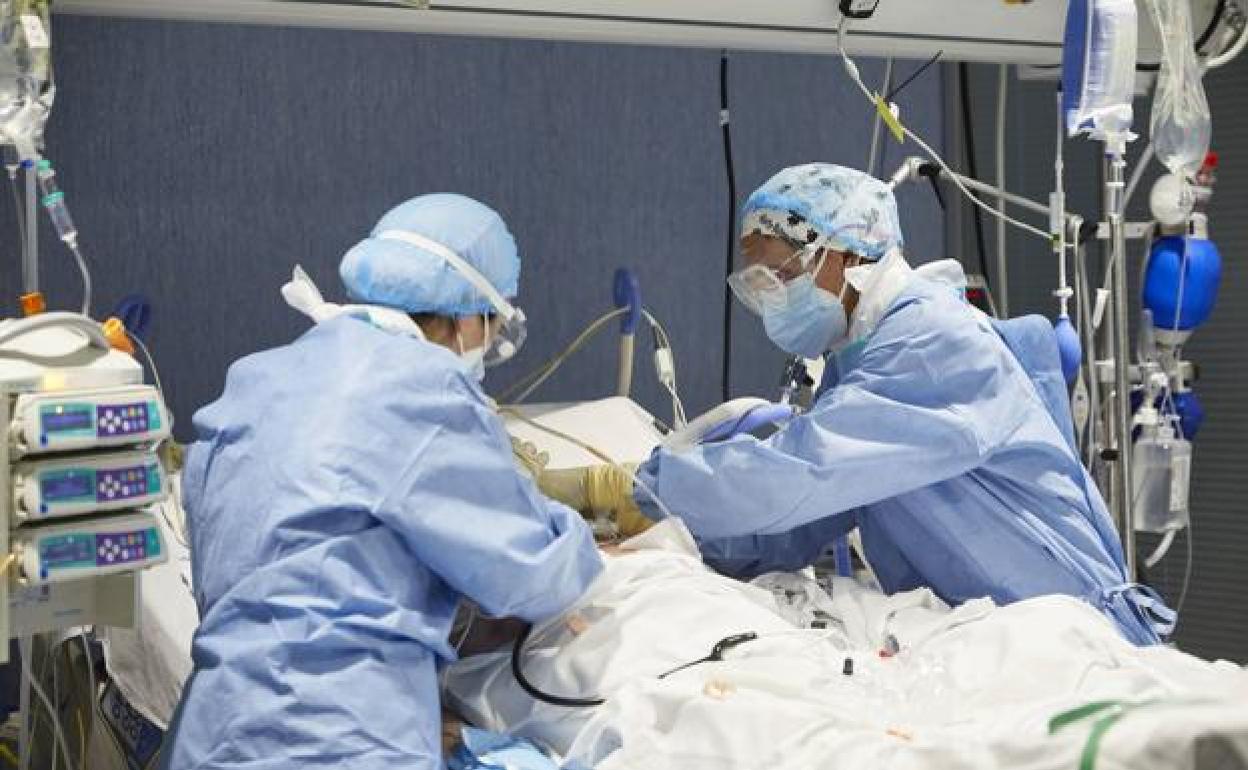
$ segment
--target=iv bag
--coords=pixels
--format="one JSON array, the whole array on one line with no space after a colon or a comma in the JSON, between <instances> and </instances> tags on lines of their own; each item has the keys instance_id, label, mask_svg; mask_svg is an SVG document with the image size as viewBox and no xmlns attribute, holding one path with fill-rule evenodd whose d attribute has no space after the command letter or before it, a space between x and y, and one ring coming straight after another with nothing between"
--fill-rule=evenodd
<instances>
[{"instance_id":1,"label":"iv bag","mask_svg":"<svg viewBox=\"0 0 1248 770\"><path fill-rule=\"evenodd\" d=\"M1085 132L1098 141L1113 138L1125 141L1130 140L1138 39L1138 21L1135 0L1071 0L1068 6L1063 51L1063 106L1068 134L1072 136Z\"/></svg>"},{"instance_id":2,"label":"iv bag","mask_svg":"<svg viewBox=\"0 0 1248 770\"><path fill-rule=\"evenodd\" d=\"M1152 19L1161 39L1163 52L1154 98L1150 122L1150 138L1158 160L1175 175L1186 181L1193 179L1205 160L1211 137L1211 118L1202 80L1202 71L1193 47L1189 3L1169 0L1146 0Z\"/></svg>"},{"instance_id":3,"label":"iv bag","mask_svg":"<svg viewBox=\"0 0 1248 770\"><path fill-rule=\"evenodd\" d=\"M44 126L51 104L54 90L51 83L50 24L48 0L0 0L0 129L2 141L27 145L28 149L41 142Z\"/></svg>"}]
</instances>

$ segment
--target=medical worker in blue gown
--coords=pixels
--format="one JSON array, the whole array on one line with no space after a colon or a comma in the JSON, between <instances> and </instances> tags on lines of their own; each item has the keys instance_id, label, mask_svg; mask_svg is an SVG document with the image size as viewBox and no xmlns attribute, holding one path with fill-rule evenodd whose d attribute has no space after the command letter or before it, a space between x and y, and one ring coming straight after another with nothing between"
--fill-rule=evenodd
<instances>
[{"instance_id":1,"label":"medical worker in blue gown","mask_svg":"<svg viewBox=\"0 0 1248 770\"><path fill-rule=\"evenodd\" d=\"M904 258L895 200L889 187L864 173L826 163L786 168L751 195L744 207L741 245L746 264L729 279L737 297L761 318L768 337L790 355L826 358L826 373L813 408L764 441L745 435L683 451L660 449L639 470L639 477L698 538L706 560L727 573L746 577L771 569L798 569L816 559L834 539L858 527L867 557L885 591L894 592L926 586L953 604L986 595L1002 604L1043 594L1066 594L1083 599L1114 620L1125 637L1139 644L1154 643L1172 627L1174 616L1149 589L1127 582L1120 542L1099 492L1076 456L1067 396L1050 324L1037 316L996 323L964 301L961 269L947 261L931 269L912 269ZM634 501L650 519L662 516L641 486L610 467L586 469L585 486L598 491L597 507L625 508Z\"/></svg>"},{"instance_id":2,"label":"medical worker in blue gown","mask_svg":"<svg viewBox=\"0 0 1248 770\"><path fill-rule=\"evenodd\" d=\"M340 274L356 306L327 305L299 270L283 294L318 323L291 344L243 358L230 368L223 396L194 416L199 440L189 449L183 483L192 541L193 588L202 621L193 642L194 668L168 737L164 766L176 770L204 768L388 770L441 768L438 666L455 657L447 638L459 599L466 596L490 615L537 620L559 613L579 597L602 568L590 531L576 512L543 497L515 465L508 437L479 384L484 368L512 354L522 341L523 315L514 307L520 264L513 238L496 212L462 195L420 196L392 210L342 260Z\"/></svg>"}]
</instances>

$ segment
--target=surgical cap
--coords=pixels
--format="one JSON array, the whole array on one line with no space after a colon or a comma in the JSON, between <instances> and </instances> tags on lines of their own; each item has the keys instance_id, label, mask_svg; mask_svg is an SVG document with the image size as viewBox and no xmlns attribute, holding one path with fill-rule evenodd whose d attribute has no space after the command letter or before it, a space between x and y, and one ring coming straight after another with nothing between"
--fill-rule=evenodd
<instances>
[{"instance_id":1,"label":"surgical cap","mask_svg":"<svg viewBox=\"0 0 1248 770\"><path fill-rule=\"evenodd\" d=\"M375 225L370 236L349 250L340 264L340 275L348 292L355 301L394 307L410 313L432 313L454 317L494 312L491 303L442 257L406 242L377 237L388 231L408 231L442 244L471 264L508 300L517 296L520 266L516 243L501 217L488 206L462 195L441 193L418 196L392 209Z\"/></svg>"},{"instance_id":2,"label":"surgical cap","mask_svg":"<svg viewBox=\"0 0 1248 770\"><path fill-rule=\"evenodd\" d=\"M783 169L747 198L742 214L742 237L755 233L781 237L801 243L811 243L823 238L832 249L851 252L869 260L878 260L891 250L902 246L903 242L895 199L890 188L878 179L857 170L826 163L814 163Z\"/></svg>"}]
</instances>

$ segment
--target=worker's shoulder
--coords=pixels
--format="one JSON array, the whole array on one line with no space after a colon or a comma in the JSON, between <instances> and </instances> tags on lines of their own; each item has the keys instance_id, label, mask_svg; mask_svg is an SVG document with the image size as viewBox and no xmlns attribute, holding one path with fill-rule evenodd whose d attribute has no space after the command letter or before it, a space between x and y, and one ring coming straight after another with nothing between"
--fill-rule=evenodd
<instances>
[{"instance_id":1,"label":"worker's shoulder","mask_svg":"<svg viewBox=\"0 0 1248 770\"><path fill-rule=\"evenodd\" d=\"M389 391L410 393L422 389L461 390L462 367L453 352L415 336L399 334L378 328L364 320L344 316L319 323L289 343L243 357L232 364L227 375L226 392L234 391L250 399L315 392L363 397L369 392Z\"/></svg>"},{"instance_id":2,"label":"worker's shoulder","mask_svg":"<svg viewBox=\"0 0 1248 770\"><path fill-rule=\"evenodd\" d=\"M937 345L954 340L961 344L989 344L994 336L988 319L966 302L957 289L945 283L914 275L890 305L877 326L876 336L886 339L906 338L913 345L933 344Z\"/></svg>"}]
</instances>

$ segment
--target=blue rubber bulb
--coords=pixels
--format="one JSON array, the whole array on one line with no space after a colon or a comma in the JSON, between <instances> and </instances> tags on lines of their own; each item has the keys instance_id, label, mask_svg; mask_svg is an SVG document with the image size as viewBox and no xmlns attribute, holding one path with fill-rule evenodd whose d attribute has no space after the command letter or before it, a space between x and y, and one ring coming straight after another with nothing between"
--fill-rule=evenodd
<instances>
[{"instance_id":1,"label":"blue rubber bulb","mask_svg":"<svg viewBox=\"0 0 1248 770\"><path fill-rule=\"evenodd\" d=\"M1068 384L1073 383L1077 376L1082 359L1082 349L1078 334L1070 320L1068 315L1062 314L1054 322L1054 330L1063 374Z\"/></svg>"},{"instance_id":2,"label":"blue rubber bulb","mask_svg":"<svg viewBox=\"0 0 1248 770\"><path fill-rule=\"evenodd\" d=\"M1183 437L1190 441L1194 439L1205 419L1205 410L1195 393L1191 391L1175 394L1174 399L1175 409L1179 416Z\"/></svg>"},{"instance_id":3,"label":"blue rubber bulb","mask_svg":"<svg viewBox=\"0 0 1248 770\"><path fill-rule=\"evenodd\" d=\"M1144 307L1152 311L1154 327L1161 330L1191 331L1204 323L1213 311L1219 291L1222 268L1220 254L1216 246L1210 240L1193 237L1168 236L1159 239L1153 244L1143 277L1142 294Z\"/></svg>"}]
</instances>

